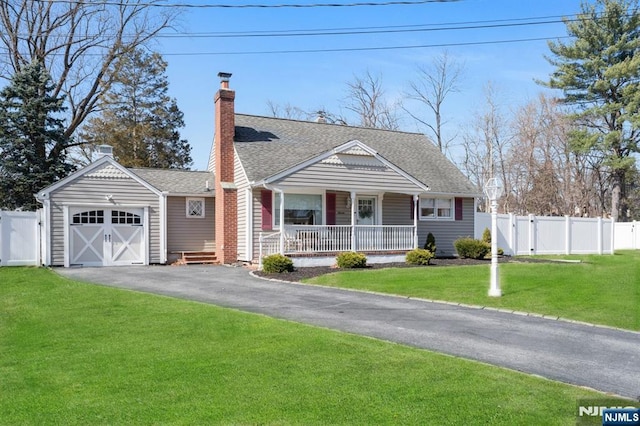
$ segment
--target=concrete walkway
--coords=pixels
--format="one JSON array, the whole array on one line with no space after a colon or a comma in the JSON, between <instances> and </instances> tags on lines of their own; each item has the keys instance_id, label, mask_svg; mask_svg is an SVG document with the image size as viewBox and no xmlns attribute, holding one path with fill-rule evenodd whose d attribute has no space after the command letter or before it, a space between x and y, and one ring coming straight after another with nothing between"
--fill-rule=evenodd
<instances>
[{"instance_id":1,"label":"concrete walkway","mask_svg":"<svg viewBox=\"0 0 640 426\"><path fill-rule=\"evenodd\" d=\"M264 280L250 276L246 269L217 266L192 265L187 267L150 266L56 269L58 273L69 278L133 290L193 300L372 337L480 361L565 382L636 399L640 396L640 333L631 332L514 314L376 294Z\"/></svg>"}]
</instances>

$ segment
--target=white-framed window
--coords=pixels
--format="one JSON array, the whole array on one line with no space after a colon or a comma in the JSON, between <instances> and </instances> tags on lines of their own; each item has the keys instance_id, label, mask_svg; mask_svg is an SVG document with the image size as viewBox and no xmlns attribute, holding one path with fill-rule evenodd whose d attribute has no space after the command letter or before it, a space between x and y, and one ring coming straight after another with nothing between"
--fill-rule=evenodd
<instances>
[{"instance_id":1,"label":"white-framed window","mask_svg":"<svg viewBox=\"0 0 640 426\"><path fill-rule=\"evenodd\" d=\"M287 193L284 197L284 221L285 225L315 225L322 224L322 194L291 194ZM275 229L280 227L280 193L275 191L273 205L273 220Z\"/></svg>"},{"instance_id":2,"label":"white-framed window","mask_svg":"<svg viewBox=\"0 0 640 426\"><path fill-rule=\"evenodd\" d=\"M419 206L419 220L454 220L454 198L434 198L420 197Z\"/></svg>"},{"instance_id":3,"label":"white-framed window","mask_svg":"<svg viewBox=\"0 0 640 426\"><path fill-rule=\"evenodd\" d=\"M186 218L205 218L205 198L186 198Z\"/></svg>"}]
</instances>

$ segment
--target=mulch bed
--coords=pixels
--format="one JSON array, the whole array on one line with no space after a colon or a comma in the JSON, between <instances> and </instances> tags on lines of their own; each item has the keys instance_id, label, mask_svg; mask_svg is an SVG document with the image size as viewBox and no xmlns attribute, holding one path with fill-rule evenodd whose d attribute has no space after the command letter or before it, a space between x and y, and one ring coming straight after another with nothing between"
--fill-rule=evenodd
<instances>
[{"instance_id":1,"label":"mulch bed","mask_svg":"<svg viewBox=\"0 0 640 426\"><path fill-rule=\"evenodd\" d=\"M486 265L489 265L491 261L488 259L483 260L454 258L436 258L431 260L430 266L420 266L408 265L405 263L396 263L374 264L369 265L364 269L402 268L418 268L444 266ZM340 271L339 268L332 266L322 266L318 267L311 267L297 268L293 272L287 273L276 273L268 274L261 271L254 271L256 275L264 277L296 282L301 280L318 276L334 272ZM535 262L544 262L544 259L536 259L518 258L517 261ZM516 260L508 256L504 256L499 259L500 263L512 262Z\"/></svg>"}]
</instances>

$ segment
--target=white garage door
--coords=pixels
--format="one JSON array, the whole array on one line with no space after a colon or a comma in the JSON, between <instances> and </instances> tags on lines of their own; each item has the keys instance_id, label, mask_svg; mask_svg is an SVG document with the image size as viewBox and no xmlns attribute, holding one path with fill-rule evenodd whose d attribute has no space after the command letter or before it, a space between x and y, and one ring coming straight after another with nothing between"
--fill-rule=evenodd
<instances>
[{"instance_id":1,"label":"white garage door","mask_svg":"<svg viewBox=\"0 0 640 426\"><path fill-rule=\"evenodd\" d=\"M146 251L144 226L144 208L98 209L83 209L75 208L70 210L69 221L69 265L101 266L145 264L145 255Z\"/></svg>"}]
</instances>

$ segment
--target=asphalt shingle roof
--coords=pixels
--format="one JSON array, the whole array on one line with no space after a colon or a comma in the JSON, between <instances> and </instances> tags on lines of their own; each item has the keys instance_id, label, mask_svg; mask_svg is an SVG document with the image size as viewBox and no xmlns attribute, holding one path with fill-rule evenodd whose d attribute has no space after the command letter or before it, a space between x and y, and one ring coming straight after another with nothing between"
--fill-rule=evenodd
<instances>
[{"instance_id":1,"label":"asphalt shingle roof","mask_svg":"<svg viewBox=\"0 0 640 426\"><path fill-rule=\"evenodd\" d=\"M202 171L190 171L170 169L129 168L129 170L159 190L170 194L193 195L200 195L213 194L213 189L215 185L213 173ZM207 180L209 184L210 191L206 190Z\"/></svg>"},{"instance_id":2,"label":"asphalt shingle roof","mask_svg":"<svg viewBox=\"0 0 640 426\"><path fill-rule=\"evenodd\" d=\"M449 161L425 135L421 134L321 123L237 114L235 114L235 148L250 182L262 180L292 167L350 141L357 140L377 151L379 155L426 185L435 193L457 194L471 196L478 195L481 191L471 183L453 163Z\"/></svg>"}]
</instances>

